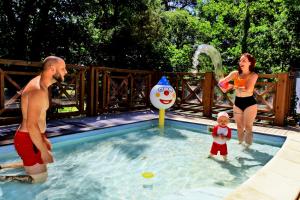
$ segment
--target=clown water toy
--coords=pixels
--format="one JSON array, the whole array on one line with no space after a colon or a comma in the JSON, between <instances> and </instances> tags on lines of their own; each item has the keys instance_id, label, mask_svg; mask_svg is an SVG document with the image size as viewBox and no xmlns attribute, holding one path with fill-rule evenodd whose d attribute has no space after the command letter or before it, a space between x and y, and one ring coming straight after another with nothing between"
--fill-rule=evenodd
<instances>
[{"instance_id":1,"label":"clown water toy","mask_svg":"<svg viewBox=\"0 0 300 200\"><path fill-rule=\"evenodd\" d=\"M165 109L167 109L171 107L175 102L176 98L176 94L174 89L170 84L166 77L164 76L162 76L162 77L156 85L151 89L150 96L150 100L153 106L159 109L159 127L162 128L164 127L164 123Z\"/></svg>"}]
</instances>

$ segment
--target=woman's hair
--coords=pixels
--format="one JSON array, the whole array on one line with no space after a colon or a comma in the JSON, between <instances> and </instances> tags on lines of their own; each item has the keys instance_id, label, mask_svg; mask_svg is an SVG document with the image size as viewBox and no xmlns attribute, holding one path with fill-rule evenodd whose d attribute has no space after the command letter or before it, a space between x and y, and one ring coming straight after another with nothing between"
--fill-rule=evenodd
<instances>
[{"instance_id":1,"label":"woman's hair","mask_svg":"<svg viewBox=\"0 0 300 200\"><path fill-rule=\"evenodd\" d=\"M247 57L247 58L250 63L249 70L250 72L254 72L254 68L256 63L256 58L255 60L254 56L249 53L245 53L241 55L241 57L243 56ZM242 71L239 65L238 68L239 75L240 73L241 75Z\"/></svg>"}]
</instances>

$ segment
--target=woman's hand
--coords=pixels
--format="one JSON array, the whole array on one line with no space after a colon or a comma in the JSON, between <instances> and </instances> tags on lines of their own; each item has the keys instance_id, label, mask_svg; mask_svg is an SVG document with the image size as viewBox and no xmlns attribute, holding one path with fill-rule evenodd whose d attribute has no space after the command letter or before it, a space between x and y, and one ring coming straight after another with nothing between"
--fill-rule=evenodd
<instances>
[{"instance_id":1,"label":"woman's hand","mask_svg":"<svg viewBox=\"0 0 300 200\"><path fill-rule=\"evenodd\" d=\"M224 93L225 93L231 90L232 88L233 90L233 85L228 83L229 82L224 81L220 81L218 84L218 85L222 91Z\"/></svg>"}]
</instances>

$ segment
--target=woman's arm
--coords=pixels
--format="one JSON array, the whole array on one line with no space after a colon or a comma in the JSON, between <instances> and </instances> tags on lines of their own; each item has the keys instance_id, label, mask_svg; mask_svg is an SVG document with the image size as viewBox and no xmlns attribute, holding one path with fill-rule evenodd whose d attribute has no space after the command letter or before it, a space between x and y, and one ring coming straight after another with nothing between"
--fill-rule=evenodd
<instances>
[{"instance_id":1,"label":"woman's arm","mask_svg":"<svg viewBox=\"0 0 300 200\"><path fill-rule=\"evenodd\" d=\"M219 86L223 93L225 93L232 89L233 87L233 85L228 83L230 81L234 79L238 76L238 71L232 71L229 75L224 78L220 79L218 83Z\"/></svg>"},{"instance_id":2,"label":"woman's arm","mask_svg":"<svg viewBox=\"0 0 300 200\"><path fill-rule=\"evenodd\" d=\"M232 80L237 77L238 73L238 71L232 71L230 74L223 78L219 80L219 83L226 82L228 82Z\"/></svg>"}]
</instances>

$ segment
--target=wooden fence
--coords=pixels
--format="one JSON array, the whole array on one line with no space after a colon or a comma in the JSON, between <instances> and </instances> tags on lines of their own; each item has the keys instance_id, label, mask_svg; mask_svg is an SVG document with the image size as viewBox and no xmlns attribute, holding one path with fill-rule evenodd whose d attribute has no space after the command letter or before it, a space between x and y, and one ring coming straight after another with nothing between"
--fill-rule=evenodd
<instances>
[{"instance_id":1,"label":"wooden fence","mask_svg":"<svg viewBox=\"0 0 300 200\"><path fill-rule=\"evenodd\" d=\"M214 114L216 114L221 111L228 111L232 116L232 107L234 103L234 96L233 91L224 94L218 86L213 73L208 72L203 74L181 73L161 73L168 77L171 83L175 88L177 95L176 108L184 110L198 112L202 112L205 117L210 117ZM263 123L271 123L275 125L283 126L285 124L285 120L288 114L292 92L291 91L293 80L289 78L288 73L281 73L279 74L261 74L256 84L254 94L258 102L258 114L256 118L257 120L266 121Z\"/></svg>"},{"instance_id":2,"label":"wooden fence","mask_svg":"<svg viewBox=\"0 0 300 200\"><path fill-rule=\"evenodd\" d=\"M26 85L29 80L40 73L41 69L41 62L31 62L16 60L6 60L0 59L0 124L7 124L19 122L21 118L20 99L20 95L24 86ZM66 117L86 114L85 104L86 94L86 78L87 72L86 67L68 64L67 66L68 72L64 83L58 83L49 87L49 105L48 118Z\"/></svg>"},{"instance_id":3,"label":"wooden fence","mask_svg":"<svg viewBox=\"0 0 300 200\"><path fill-rule=\"evenodd\" d=\"M119 112L131 110L150 108L149 94L151 89L158 81L162 75L167 76L177 95L176 102L172 109L198 113L202 114L202 116L210 118L220 111L228 111L232 116L232 107L234 100L234 94L231 92L224 94L219 88L212 72L202 73L190 73L174 72L170 73L136 70L131 70L110 68L95 66L83 66L68 64L67 67L68 73L63 84L55 84L49 88L49 93L50 107L48 113L48 118L64 118L72 116L95 116L103 113L114 112ZM41 66L41 62L31 62L16 60L8 60L0 59L0 125L6 124L15 123L20 121L20 94L22 89L31 78L39 73ZM278 74L264 74L260 75L255 89L255 95L258 102L258 112L257 119L263 122L281 126L285 125L285 121L289 113L290 102L294 80L288 73L282 73Z\"/></svg>"}]
</instances>

